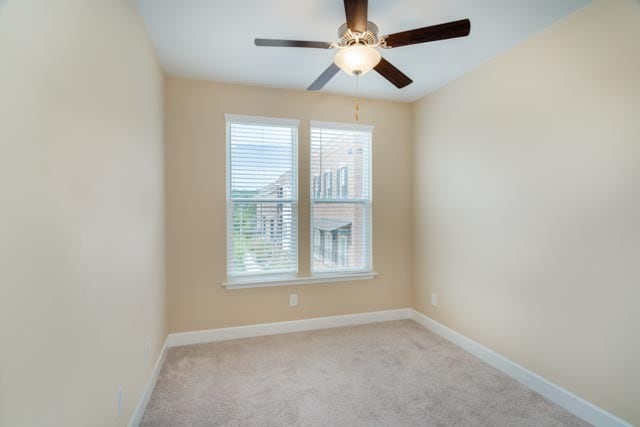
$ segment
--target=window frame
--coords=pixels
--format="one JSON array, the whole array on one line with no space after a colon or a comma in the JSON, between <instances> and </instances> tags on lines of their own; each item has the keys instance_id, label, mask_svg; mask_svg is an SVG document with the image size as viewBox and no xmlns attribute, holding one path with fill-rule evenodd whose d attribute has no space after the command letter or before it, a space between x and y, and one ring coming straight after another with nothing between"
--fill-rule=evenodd
<instances>
[{"instance_id":1,"label":"window frame","mask_svg":"<svg viewBox=\"0 0 640 427\"><path fill-rule=\"evenodd\" d=\"M368 255L369 263L369 270L342 271L334 272L319 272L304 276L299 276L300 264L300 231L303 227L300 221L300 166L299 152L300 142L300 119L292 119L232 114L225 114L226 126L226 178L225 186L226 192L226 246L225 256L228 256L230 244L230 222L232 218L229 201L230 197L230 147L231 149L229 128L231 122L240 122L261 125L291 126L295 128L294 149L296 174L295 200L296 242L296 272L282 274L278 273L236 275L228 276L228 259L225 260L226 280L220 285L229 290L314 284L323 284L339 282L350 282L375 279L378 275L373 269L373 258L372 254L373 238L372 213L373 209L372 200L373 193L372 189L373 177L371 165L373 154L373 126L313 121L309 121L309 138L313 124L330 124L348 130L357 128L366 129L371 133L369 163L369 201L371 205L369 212L368 230L370 238ZM313 251L313 240L310 235L308 256L312 263ZM309 169L308 182L302 183L309 188L313 186L313 178ZM318 192L322 195L322 171L318 177ZM312 212L308 215L310 232L314 232L311 228ZM313 198L313 193L309 192L309 202ZM311 143L310 137L307 142L310 149ZM310 165L310 155L308 164Z\"/></svg>"},{"instance_id":2,"label":"window frame","mask_svg":"<svg viewBox=\"0 0 640 427\"><path fill-rule=\"evenodd\" d=\"M369 149L368 164L364 165L368 168L368 176L369 180L368 191L368 198L350 199L344 199L341 197L327 198L314 198L312 193L310 193L309 202L309 269L311 273L311 277L326 275L338 275L342 277L348 277L352 275L364 275L371 274L373 278L378 274L374 272L373 265L373 172L372 166L373 160L373 137L374 125L333 122L310 120L308 132L309 132L309 176L312 176L312 158L311 154L312 136L312 129L317 128L358 132L364 132L369 133ZM366 231L369 237L366 255L366 264L365 268L340 269L324 271L314 271L313 265L314 261L314 230L313 226L314 222L314 203L327 204L335 203L338 204L363 204L367 207L366 212L367 212ZM321 167L320 176L322 177L325 173ZM340 166L337 171L341 170Z\"/></svg>"},{"instance_id":3,"label":"window frame","mask_svg":"<svg viewBox=\"0 0 640 427\"><path fill-rule=\"evenodd\" d=\"M225 178L226 198L226 257L225 261L227 284L259 282L281 279L289 279L297 277L300 259L299 254L300 225L299 218L299 128L300 120L296 119L279 118L231 114L225 114L226 150L226 174ZM295 184L290 198L285 199L263 198L256 198L241 200L244 198L232 198L231 193L231 177L232 171L231 164L231 135L230 128L233 123L237 123L264 126L270 126L291 127L293 131L292 140L292 163L294 170L292 174ZM293 213L292 217L295 222L295 261L293 270L284 272L271 272L231 274L229 268L229 250L232 244L233 207L235 203L242 203L242 201L252 203L276 203L281 202L291 204Z\"/></svg>"}]
</instances>

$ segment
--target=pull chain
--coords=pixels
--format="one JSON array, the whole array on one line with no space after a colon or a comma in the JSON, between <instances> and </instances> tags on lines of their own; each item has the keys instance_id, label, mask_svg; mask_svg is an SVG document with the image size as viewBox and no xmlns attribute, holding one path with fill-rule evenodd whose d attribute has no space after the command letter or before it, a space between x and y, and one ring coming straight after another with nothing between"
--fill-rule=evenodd
<instances>
[{"instance_id":1,"label":"pull chain","mask_svg":"<svg viewBox=\"0 0 640 427\"><path fill-rule=\"evenodd\" d=\"M359 74L356 74L356 92L355 111L355 121L359 121L359 104L358 99L359 99L358 95L359 84L358 86L359 78Z\"/></svg>"}]
</instances>

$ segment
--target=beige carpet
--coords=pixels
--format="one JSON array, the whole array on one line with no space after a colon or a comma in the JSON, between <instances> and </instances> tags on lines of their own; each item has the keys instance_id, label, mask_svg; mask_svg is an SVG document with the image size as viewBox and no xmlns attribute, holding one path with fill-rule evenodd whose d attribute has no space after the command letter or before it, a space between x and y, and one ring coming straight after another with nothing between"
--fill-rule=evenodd
<instances>
[{"instance_id":1,"label":"beige carpet","mask_svg":"<svg viewBox=\"0 0 640 427\"><path fill-rule=\"evenodd\" d=\"M531 390L410 320L403 320L358 326L253 338L173 348L169 350L141 425L146 426L460 426L577 426L587 424Z\"/></svg>"}]
</instances>

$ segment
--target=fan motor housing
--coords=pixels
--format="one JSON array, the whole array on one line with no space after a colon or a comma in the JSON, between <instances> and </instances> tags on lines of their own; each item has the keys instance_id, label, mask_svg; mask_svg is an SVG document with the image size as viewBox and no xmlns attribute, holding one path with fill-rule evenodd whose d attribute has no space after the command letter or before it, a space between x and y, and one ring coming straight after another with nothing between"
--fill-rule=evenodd
<instances>
[{"instance_id":1,"label":"fan motor housing","mask_svg":"<svg viewBox=\"0 0 640 427\"><path fill-rule=\"evenodd\" d=\"M367 30L362 33L354 32L350 31L346 22L339 27L338 32L339 42L340 46L348 46L356 43L370 45L376 45L378 41L378 29L377 25L370 21L367 21Z\"/></svg>"}]
</instances>

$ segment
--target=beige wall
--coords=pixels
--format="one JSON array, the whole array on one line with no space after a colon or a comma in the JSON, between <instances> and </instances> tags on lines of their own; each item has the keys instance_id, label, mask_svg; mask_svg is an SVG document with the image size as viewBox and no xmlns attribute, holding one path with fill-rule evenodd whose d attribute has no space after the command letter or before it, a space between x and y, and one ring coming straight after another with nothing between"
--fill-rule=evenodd
<instances>
[{"instance_id":1,"label":"beige wall","mask_svg":"<svg viewBox=\"0 0 640 427\"><path fill-rule=\"evenodd\" d=\"M50 1L4 0L0 4L0 426L125 426L165 339L163 251L163 150L163 76L134 5L128 0L93 1L77 0ZM117 419L116 392L121 385L124 392L124 414ZM147 341L151 344L151 356L145 361L144 346Z\"/></svg>"},{"instance_id":2,"label":"beige wall","mask_svg":"<svg viewBox=\"0 0 640 427\"><path fill-rule=\"evenodd\" d=\"M309 249L308 120L351 122L354 99L340 96L213 83L170 77L165 82L134 6L128 0L43 2L0 0L0 328L0 425L124 425L131 413L166 335L165 318L163 202L167 217L168 328L175 332L414 306L425 313L554 382L632 422L640 423L638 394L640 346L636 331L640 318L635 306L640 297L640 119L640 8L634 0L598 1L489 63L413 105L369 100L361 101L361 122L374 125L373 160L374 281L225 291L225 113L300 118L300 275L308 275ZM166 94L165 196L163 192L163 90ZM124 415L116 419L116 390L124 387ZM288 307L288 294L299 293L299 307ZM429 305L431 291L439 295L438 307ZM151 343L151 355L145 359L144 342Z\"/></svg>"},{"instance_id":3,"label":"beige wall","mask_svg":"<svg viewBox=\"0 0 640 427\"><path fill-rule=\"evenodd\" d=\"M309 271L309 137L309 120L351 122L355 104L352 98L314 93L222 84L170 77L166 87L167 265L169 325L173 332L408 307L410 294L410 185L411 105L367 100L361 102L361 122L374 125L373 154L373 263L379 277L367 281L254 289L226 290L220 285L226 280L225 155L225 113L268 116L300 119L299 146L299 168L300 274L307 275ZM287 305L290 292L299 294L299 306L291 308Z\"/></svg>"},{"instance_id":4,"label":"beige wall","mask_svg":"<svg viewBox=\"0 0 640 427\"><path fill-rule=\"evenodd\" d=\"M418 310L590 401L635 424L640 424L640 332L640 287L640 6L631 0L601 1L594 3L446 87L415 104L415 277L414 304ZM438 293L438 306L430 306L430 292Z\"/></svg>"}]
</instances>

